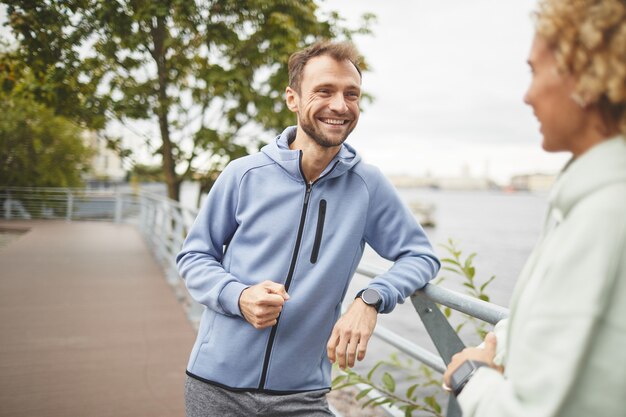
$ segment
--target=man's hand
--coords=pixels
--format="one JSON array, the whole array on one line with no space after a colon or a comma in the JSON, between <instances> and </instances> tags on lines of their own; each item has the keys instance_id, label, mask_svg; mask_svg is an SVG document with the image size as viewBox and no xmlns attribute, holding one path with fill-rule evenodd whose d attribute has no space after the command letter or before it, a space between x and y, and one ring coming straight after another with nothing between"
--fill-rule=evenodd
<instances>
[{"instance_id":1,"label":"man's hand","mask_svg":"<svg viewBox=\"0 0 626 417\"><path fill-rule=\"evenodd\" d=\"M366 304L358 297L353 302L346 313L338 320L334 327L327 345L327 353L329 360L333 363L337 360L340 368L353 367L355 362L355 358L360 361L364 359L366 353L367 345L376 325L378 313L374 307Z\"/></svg>"},{"instance_id":2,"label":"man's hand","mask_svg":"<svg viewBox=\"0 0 626 417\"><path fill-rule=\"evenodd\" d=\"M284 302L290 298L283 285L270 281L266 281L247 288L240 294L239 305L240 309L246 321L256 328L261 329L273 326L277 323L277 319L283 307Z\"/></svg>"},{"instance_id":3,"label":"man's hand","mask_svg":"<svg viewBox=\"0 0 626 417\"><path fill-rule=\"evenodd\" d=\"M450 387L450 378L453 372L464 362L469 359L483 362L492 368L502 373L504 372L504 368L495 364L493 360L496 352L497 339L494 333L491 332L487 334L484 343L484 347L467 348L452 356L451 361L443 377L445 386Z\"/></svg>"}]
</instances>

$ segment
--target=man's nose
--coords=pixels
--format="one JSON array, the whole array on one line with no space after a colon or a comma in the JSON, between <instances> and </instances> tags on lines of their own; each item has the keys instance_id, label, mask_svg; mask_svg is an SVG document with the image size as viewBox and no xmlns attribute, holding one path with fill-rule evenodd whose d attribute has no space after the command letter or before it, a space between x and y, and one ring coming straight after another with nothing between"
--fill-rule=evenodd
<instances>
[{"instance_id":1,"label":"man's nose","mask_svg":"<svg viewBox=\"0 0 626 417\"><path fill-rule=\"evenodd\" d=\"M337 113L344 113L348 111L348 108L344 97L343 94L335 94L331 99L329 104L329 108L333 111Z\"/></svg>"}]
</instances>

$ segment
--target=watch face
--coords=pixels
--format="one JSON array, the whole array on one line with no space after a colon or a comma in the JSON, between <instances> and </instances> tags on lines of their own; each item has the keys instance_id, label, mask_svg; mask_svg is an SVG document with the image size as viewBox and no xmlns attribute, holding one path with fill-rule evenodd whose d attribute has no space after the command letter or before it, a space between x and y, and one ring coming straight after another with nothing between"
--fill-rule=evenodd
<instances>
[{"instance_id":1,"label":"watch face","mask_svg":"<svg viewBox=\"0 0 626 417\"><path fill-rule=\"evenodd\" d=\"M361 297L366 304L371 305L377 305L381 300L380 294L375 290L373 289L366 289L361 295Z\"/></svg>"},{"instance_id":2,"label":"watch face","mask_svg":"<svg viewBox=\"0 0 626 417\"><path fill-rule=\"evenodd\" d=\"M473 375L475 371L479 368L483 366L488 366L485 362L474 360L468 359L459 366L452 374L450 378L451 388L455 396L458 396L466 384Z\"/></svg>"},{"instance_id":3,"label":"watch face","mask_svg":"<svg viewBox=\"0 0 626 417\"><path fill-rule=\"evenodd\" d=\"M455 389L465 381L468 377L475 369L471 360L466 360L452 373L451 378L451 384L453 389Z\"/></svg>"}]
</instances>

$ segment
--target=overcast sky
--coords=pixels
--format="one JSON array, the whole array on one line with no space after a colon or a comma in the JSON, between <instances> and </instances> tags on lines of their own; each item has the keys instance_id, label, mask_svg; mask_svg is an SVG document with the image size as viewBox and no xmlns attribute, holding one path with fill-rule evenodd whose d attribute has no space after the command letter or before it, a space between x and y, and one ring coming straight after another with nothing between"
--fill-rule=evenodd
<instances>
[{"instance_id":1,"label":"overcast sky","mask_svg":"<svg viewBox=\"0 0 626 417\"><path fill-rule=\"evenodd\" d=\"M512 174L537 172L556 173L569 157L565 154L547 154L542 150L538 125L530 108L523 103L523 96L530 79L530 73L526 61L533 35L533 25L530 15L536 2L531 0L327 0L322 3L324 8L337 10L352 24L356 24L363 12L372 12L377 15L373 36L359 36L354 40L372 68L363 76L363 88L375 96L375 102L366 106L356 129L348 140L369 162L379 166L386 174L457 176L468 170L474 176L483 176L486 172L500 182L506 182Z\"/></svg>"}]
</instances>

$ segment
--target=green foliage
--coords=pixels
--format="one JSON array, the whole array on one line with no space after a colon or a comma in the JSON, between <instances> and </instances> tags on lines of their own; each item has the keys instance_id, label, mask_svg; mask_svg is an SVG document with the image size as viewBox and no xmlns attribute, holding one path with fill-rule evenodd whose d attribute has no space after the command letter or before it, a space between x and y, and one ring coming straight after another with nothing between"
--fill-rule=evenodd
<instances>
[{"instance_id":1,"label":"green foliage","mask_svg":"<svg viewBox=\"0 0 626 417\"><path fill-rule=\"evenodd\" d=\"M486 302L490 302L490 298L485 291L496 277L493 275L484 281L476 277L476 270L472 263L477 253L471 253L464 258L462 252L453 240L449 239L447 243L441 245L450 255L450 257L442 258L442 271L452 272L454 279L460 280L466 294L470 296ZM482 341L488 332L488 324L471 316L463 315L463 321L457 324L455 329L457 333L467 324L471 324L479 338ZM447 307L442 307L444 313L449 320L452 315L452 310ZM433 283L438 284L442 283L449 277L442 275Z\"/></svg>"},{"instance_id":2,"label":"green foliage","mask_svg":"<svg viewBox=\"0 0 626 417\"><path fill-rule=\"evenodd\" d=\"M334 379L332 383L332 389L340 389L359 385L355 399L361 402L362 407L386 404L396 407L405 413L406 417L413 416L415 411L438 417L444 417L443 408L440 401L446 399L441 390L441 377L430 368L409 358L402 359L395 353L389 359L379 361L363 376L352 370L348 369ZM441 245L451 256L442 259L442 270L453 273L452 278L459 280L467 295L489 302L489 297L485 291L495 278L495 275L484 281L477 278L473 262L477 253L472 253L465 257L454 241L449 239L447 244ZM457 333L468 323L473 324L475 333L482 341L487 333L487 324L473 317L455 312L447 307L439 306L448 320L455 319L458 314L461 318L455 329ZM451 277L439 276L433 283L440 284ZM397 392L399 386L406 387Z\"/></svg>"},{"instance_id":3,"label":"green foliage","mask_svg":"<svg viewBox=\"0 0 626 417\"><path fill-rule=\"evenodd\" d=\"M0 90L0 105L2 109L0 113L0 186L52 187L77 187L82 185L81 174L87 171L92 153L81 138L82 129L63 117L55 115L53 111L32 98L21 75L14 72L6 55L2 55L4 64L0 73L0 84L9 88Z\"/></svg>"},{"instance_id":4,"label":"green foliage","mask_svg":"<svg viewBox=\"0 0 626 417\"><path fill-rule=\"evenodd\" d=\"M292 52L321 38L348 38L355 33L367 33L372 16L364 15L363 26L353 30L341 27L341 18L335 13L322 15L315 0L160 0L156 1L62 0L44 2L33 0L2 0L7 6L9 26L19 42L18 54L21 60L33 73L36 81L32 87L35 98L54 109L56 113L70 117L93 128L104 127L106 120L113 119L125 124L130 120L151 121L161 138L145 137L149 149L162 157L162 166L170 197L178 199L179 183L200 173L211 174L222 169L227 162L261 145L259 131L266 138L295 121L293 114L287 110L282 96L287 82L287 59Z\"/></svg>"},{"instance_id":5,"label":"green foliage","mask_svg":"<svg viewBox=\"0 0 626 417\"><path fill-rule=\"evenodd\" d=\"M451 257L441 259L443 265L442 270L453 272L458 276L463 277L464 281L462 285L467 288L466 294L487 302L491 299L484 291L495 278L495 275L480 284L476 283L475 268L472 263L477 253L472 253L462 260L462 251L457 246L453 240L449 239L447 244L442 245L451 255Z\"/></svg>"},{"instance_id":6,"label":"green foliage","mask_svg":"<svg viewBox=\"0 0 626 417\"><path fill-rule=\"evenodd\" d=\"M440 382L432 377L432 371L423 365L416 368L414 362L409 359L403 362L394 353L389 360L380 361L364 376L350 369L342 371L335 367L336 372L342 372L332 382L332 389L342 389L348 387L355 387L358 391L354 399L361 402L361 408L380 406L384 404L396 407L404 412L406 416L412 416L414 411L420 411L436 417L442 417L441 408L433 394L419 398L419 394L425 390L429 393L433 391L432 385L438 387ZM421 373L423 376L421 382L412 384L402 393L397 392L399 382L404 382L416 379L416 375ZM407 377L402 381L397 381L391 372L400 370ZM425 379L425 375L430 375L430 379Z\"/></svg>"}]
</instances>

